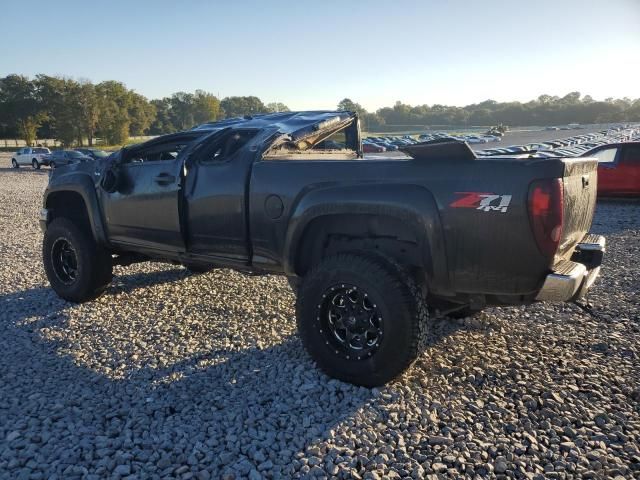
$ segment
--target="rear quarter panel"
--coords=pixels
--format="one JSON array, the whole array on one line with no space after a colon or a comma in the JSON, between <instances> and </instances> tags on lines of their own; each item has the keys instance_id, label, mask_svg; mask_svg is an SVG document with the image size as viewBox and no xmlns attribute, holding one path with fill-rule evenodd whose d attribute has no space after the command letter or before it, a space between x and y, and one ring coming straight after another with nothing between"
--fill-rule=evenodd
<instances>
[{"instance_id":1,"label":"rear quarter panel","mask_svg":"<svg viewBox=\"0 0 640 480\"><path fill-rule=\"evenodd\" d=\"M525 295L537 291L550 265L537 249L528 220L527 201L529 183L535 178L560 177L563 173L562 162L486 160L455 162L428 160L394 159L366 160L343 161L303 160L262 160L254 164L251 180L250 221L254 259L276 270L279 263L285 264L288 251L294 247L295 229L302 225L305 215L313 216L324 208L329 210L342 203L354 212L371 206L406 213L407 217L422 215L425 219L416 221L439 231L427 257L444 265L447 287L458 293ZM488 206L497 206L505 195L511 197L506 209L488 209L475 205L461 207L454 204L470 192L496 197ZM282 214L276 219L270 218L265 207L269 197L277 196L283 203ZM331 192L323 197L319 191ZM313 201L314 195L324 200Z\"/></svg>"},{"instance_id":2,"label":"rear quarter panel","mask_svg":"<svg viewBox=\"0 0 640 480\"><path fill-rule=\"evenodd\" d=\"M534 239L528 216L528 186L534 179L561 176L562 169L554 162L509 161L497 159L468 162L459 168L449 165L441 165L438 169L439 181L433 184L434 195L438 198L445 232L448 259L452 269L453 283L458 293L506 295L528 295L537 291L552 262L540 253ZM459 200L465 196L467 191L499 196L489 204L499 207L505 196L509 196L508 206L501 209L482 208L482 202L461 208Z\"/></svg>"}]
</instances>

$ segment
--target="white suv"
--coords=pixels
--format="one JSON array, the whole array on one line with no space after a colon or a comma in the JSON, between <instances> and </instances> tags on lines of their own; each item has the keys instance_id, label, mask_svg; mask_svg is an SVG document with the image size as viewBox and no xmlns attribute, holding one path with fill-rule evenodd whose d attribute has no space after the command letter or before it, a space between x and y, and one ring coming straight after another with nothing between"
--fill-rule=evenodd
<instances>
[{"instance_id":1,"label":"white suv","mask_svg":"<svg viewBox=\"0 0 640 480\"><path fill-rule=\"evenodd\" d=\"M24 147L26 148L19 149L13 156L11 161L14 168L19 168L20 165L31 165L35 169L39 169L42 164L48 165L48 161L47 156L51 153L48 148L40 147Z\"/></svg>"}]
</instances>

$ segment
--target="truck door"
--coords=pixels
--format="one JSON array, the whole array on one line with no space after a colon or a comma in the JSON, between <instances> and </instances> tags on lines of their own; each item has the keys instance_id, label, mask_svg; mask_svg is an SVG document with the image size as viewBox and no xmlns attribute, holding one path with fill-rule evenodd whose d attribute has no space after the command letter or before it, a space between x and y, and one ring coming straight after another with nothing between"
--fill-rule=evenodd
<instances>
[{"instance_id":1,"label":"truck door","mask_svg":"<svg viewBox=\"0 0 640 480\"><path fill-rule=\"evenodd\" d=\"M232 129L221 132L199 151L189 157L185 185L185 197L187 224L187 240L189 253L204 255L241 263L248 261L249 254L246 215L248 206L245 195L249 170L255 154L251 140L256 134L258 130L244 129Z\"/></svg>"},{"instance_id":2,"label":"truck door","mask_svg":"<svg viewBox=\"0 0 640 480\"><path fill-rule=\"evenodd\" d=\"M179 207L182 184L183 159L180 152L190 140L177 138L172 141L137 149L125 150L117 169L118 187L114 192L102 191L102 200L109 239L114 242L146 249L175 252L183 252L185 248L180 225Z\"/></svg>"}]
</instances>

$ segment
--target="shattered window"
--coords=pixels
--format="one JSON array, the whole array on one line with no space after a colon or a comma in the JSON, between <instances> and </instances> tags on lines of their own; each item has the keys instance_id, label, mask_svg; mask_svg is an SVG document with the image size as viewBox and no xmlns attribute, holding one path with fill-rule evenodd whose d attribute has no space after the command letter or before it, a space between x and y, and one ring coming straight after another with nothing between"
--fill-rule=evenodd
<instances>
[{"instance_id":1,"label":"shattered window","mask_svg":"<svg viewBox=\"0 0 640 480\"><path fill-rule=\"evenodd\" d=\"M326 139L314 145L313 148L315 150L339 150L347 148L347 141L346 134L344 130L335 133Z\"/></svg>"},{"instance_id":2,"label":"shattered window","mask_svg":"<svg viewBox=\"0 0 640 480\"><path fill-rule=\"evenodd\" d=\"M257 131L255 130L237 130L231 132L215 144L213 148L206 154L204 161L209 162L220 162L230 158L243 146L252 138L256 135Z\"/></svg>"}]
</instances>

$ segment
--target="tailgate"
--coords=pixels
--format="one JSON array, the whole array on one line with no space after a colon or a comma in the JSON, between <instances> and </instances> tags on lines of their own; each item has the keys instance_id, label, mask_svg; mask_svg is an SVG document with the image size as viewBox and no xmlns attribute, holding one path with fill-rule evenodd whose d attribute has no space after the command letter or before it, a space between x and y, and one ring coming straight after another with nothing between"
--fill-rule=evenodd
<instances>
[{"instance_id":1,"label":"tailgate","mask_svg":"<svg viewBox=\"0 0 640 480\"><path fill-rule=\"evenodd\" d=\"M564 187L563 224L562 236L557 254L563 257L570 257L576 245L589 231L594 214L597 191L597 160L589 158L582 158L578 159L564 159L564 176L563 183Z\"/></svg>"}]
</instances>

